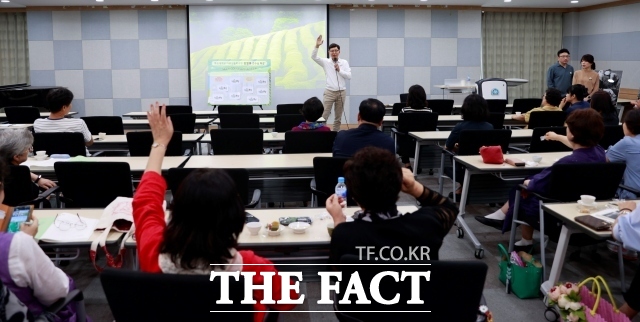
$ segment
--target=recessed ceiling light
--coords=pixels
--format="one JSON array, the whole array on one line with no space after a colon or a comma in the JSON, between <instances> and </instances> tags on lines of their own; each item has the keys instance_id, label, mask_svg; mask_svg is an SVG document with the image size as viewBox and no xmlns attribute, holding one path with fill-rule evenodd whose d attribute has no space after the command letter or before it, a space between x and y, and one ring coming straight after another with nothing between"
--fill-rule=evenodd
<instances>
[{"instance_id":1,"label":"recessed ceiling light","mask_svg":"<svg viewBox=\"0 0 640 322\"><path fill-rule=\"evenodd\" d=\"M103 2L105 0L95 0L98 2Z\"/></svg>"},{"instance_id":2,"label":"recessed ceiling light","mask_svg":"<svg viewBox=\"0 0 640 322\"><path fill-rule=\"evenodd\" d=\"M150 0L153 2L157 2L159 0Z\"/></svg>"},{"instance_id":3,"label":"recessed ceiling light","mask_svg":"<svg viewBox=\"0 0 640 322\"><path fill-rule=\"evenodd\" d=\"M574 4L576 3L580 3L579 2L578 0L574 0L570 2Z\"/></svg>"},{"instance_id":4,"label":"recessed ceiling light","mask_svg":"<svg viewBox=\"0 0 640 322\"><path fill-rule=\"evenodd\" d=\"M0 2L7 3L11 2L8 0L1 0Z\"/></svg>"},{"instance_id":5,"label":"recessed ceiling light","mask_svg":"<svg viewBox=\"0 0 640 322\"><path fill-rule=\"evenodd\" d=\"M420 0L421 2L425 2L429 0Z\"/></svg>"},{"instance_id":6,"label":"recessed ceiling light","mask_svg":"<svg viewBox=\"0 0 640 322\"><path fill-rule=\"evenodd\" d=\"M511 2L511 0L504 0L504 2Z\"/></svg>"}]
</instances>

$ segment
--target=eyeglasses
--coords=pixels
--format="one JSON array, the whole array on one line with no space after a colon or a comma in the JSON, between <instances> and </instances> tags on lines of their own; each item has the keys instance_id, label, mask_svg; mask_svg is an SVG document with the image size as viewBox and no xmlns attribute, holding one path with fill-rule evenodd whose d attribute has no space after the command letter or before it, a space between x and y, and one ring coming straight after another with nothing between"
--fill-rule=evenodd
<instances>
[{"instance_id":1,"label":"eyeglasses","mask_svg":"<svg viewBox=\"0 0 640 322\"><path fill-rule=\"evenodd\" d=\"M339 50L333 49L328 51L331 53L335 53L339 52Z\"/></svg>"},{"instance_id":2,"label":"eyeglasses","mask_svg":"<svg viewBox=\"0 0 640 322\"><path fill-rule=\"evenodd\" d=\"M67 219L60 219L57 217L61 214L57 214L55 218L54 219L54 225L59 229L63 231L69 230L72 226L73 227L78 230L82 230L86 228L87 224L80 218L79 214L76 213L77 219L77 221L73 222L71 220Z\"/></svg>"},{"instance_id":3,"label":"eyeglasses","mask_svg":"<svg viewBox=\"0 0 640 322\"><path fill-rule=\"evenodd\" d=\"M29 152L33 152L34 150L33 146L30 146L28 150Z\"/></svg>"}]
</instances>

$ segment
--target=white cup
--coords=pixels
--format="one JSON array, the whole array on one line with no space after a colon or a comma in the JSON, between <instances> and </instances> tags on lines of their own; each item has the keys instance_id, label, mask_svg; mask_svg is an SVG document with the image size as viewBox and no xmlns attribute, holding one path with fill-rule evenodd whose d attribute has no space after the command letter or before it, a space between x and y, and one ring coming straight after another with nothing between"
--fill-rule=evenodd
<instances>
[{"instance_id":1,"label":"white cup","mask_svg":"<svg viewBox=\"0 0 640 322\"><path fill-rule=\"evenodd\" d=\"M46 151L36 151L36 156L41 157L45 157L46 155Z\"/></svg>"},{"instance_id":2,"label":"white cup","mask_svg":"<svg viewBox=\"0 0 640 322\"><path fill-rule=\"evenodd\" d=\"M595 203L596 197L589 195L581 195L581 202L585 205L591 205Z\"/></svg>"},{"instance_id":3,"label":"white cup","mask_svg":"<svg viewBox=\"0 0 640 322\"><path fill-rule=\"evenodd\" d=\"M275 138L277 137L278 133L279 132L271 132L272 137Z\"/></svg>"},{"instance_id":4,"label":"white cup","mask_svg":"<svg viewBox=\"0 0 640 322\"><path fill-rule=\"evenodd\" d=\"M521 115L521 112L515 112L515 115Z\"/></svg>"},{"instance_id":5,"label":"white cup","mask_svg":"<svg viewBox=\"0 0 640 322\"><path fill-rule=\"evenodd\" d=\"M537 162L535 163L539 163L542 159L542 156L537 155L533 155L532 157L532 161Z\"/></svg>"},{"instance_id":6,"label":"white cup","mask_svg":"<svg viewBox=\"0 0 640 322\"><path fill-rule=\"evenodd\" d=\"M105 140L106 136L106 133L102 132L100 132L99 135L98 134L100 140Z\"/></svg>"},{"instance_id":7,"label":"white cup","mask_svg":"<svg viewBox=\"0 0 640 322\"><path fill-rule=\"evenodd\" d=\"M246 224L246 226L250 232L251 235L258 235L262 225L258 222L250 222Z\"/></svg>"}]
</instances>

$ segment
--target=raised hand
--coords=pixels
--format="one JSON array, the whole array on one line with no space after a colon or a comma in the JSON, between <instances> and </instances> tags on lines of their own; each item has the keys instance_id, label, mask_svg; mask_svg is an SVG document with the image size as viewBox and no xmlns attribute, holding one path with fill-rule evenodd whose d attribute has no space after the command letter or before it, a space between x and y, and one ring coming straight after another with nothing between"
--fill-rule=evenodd
<instances>
[{"instance_id":1,"label":"raised hand","mask_svg":"<svg viewBox=\"0 0 640 322\"><path fill-rule=\"evenodd\" d=\"M323 43L322 35L319 35L316 42L316 48L319 48Z\"/></svg>"},{"instance_id":2,"label":"raised hand","mask_svg":"<svg viewBox=\"0 0 640 322\"><path fill-rule=\"evenodd\" d=\"M151 105L150 109L147 113L149 123L153 136L155 144L156 143L164 145L166 147L169 143L174 132L172 123L170 119L166 115L166 107L164 104L160 106L158 102Z\"/></svg>"}]
</instances>

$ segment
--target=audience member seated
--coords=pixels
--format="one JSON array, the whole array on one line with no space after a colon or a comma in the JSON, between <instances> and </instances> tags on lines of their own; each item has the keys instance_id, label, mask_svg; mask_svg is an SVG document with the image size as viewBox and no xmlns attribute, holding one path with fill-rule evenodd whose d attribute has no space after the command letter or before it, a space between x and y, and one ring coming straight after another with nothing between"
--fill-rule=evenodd
<instances>
[{"instance_id":1,"label":"audience member seated","mask_svg":"<svg viewBox=\"0 0 640 322\"><path fill-rule=\"evenodd\" d=\"M55 265L40 247L34 238L38 230L38 220L34 217L29 225L21 224L20 232L14 233L0 232L0 278L3 284L36 316L41 315L46 308L67 295L69 291L75 289L74 281ZM56 314L58 318L54 321L64 322L69 321L76 321L76 313L75 304L70 304ZM0 205L4 199L3 183L6 170L5 162L0 159Z\"/></svg>"},{"instance_id":2,"label":"audience member seated","mask_svg":"<svg viewBox=\"0 0 640 322\"><path fill-rule=\"evenodd\" d=\"M587 100L589 100L595 92L599 90L600 80L599 74L595 70L596 65L594 61L594 57L589 54L584 54L581 59L581 70L575 71L572 81L572 85L579 84L584 85L586 89L586 94Z\"/></svg>"},{"instance_id":3,"label":"audience member seated","mask_svg":"<svg viewBox=\"0 0 640 322\"><path fill-rule=\"evenodd\" d=\"M86 146L91 146L93 143L93 139L89 130L83 119L68 118L64 117L71 111L72 107L73 94L70 90L61 87L61 88L52 89L47 95L46 100L47 105L51 115L47 118L35 120L34 125L33 124L35 133L66 132L79 132L83 134ZM91 156L90 155L87 149L87 156Z\"/></svg>"},{"instance_id":4,"label":"audience member seated","mask_svg":"<svg viewBox=\"0 0 640 322\"><path fill-rule=\"evenodd\" d=\"M527 112L523 114L519 115L513 115L511 119L515 120L523 121L529 123L530 116L532 112L551 111L562 111L562 109L558 107L563 99L562 95L559 90L553 88L549 88L545 93L542 99L541 107L534 108Z\"/></svg>"},{"instance_id":5,"label":"audience member seated","mask_svg":"<svg viewBox=\"0 0 640 322\"><path fill-rule=\"evenodd\" d=\"M623 247L629 249L640 250L640 211L635 201L622 202L618 206L621 214L616 220L612 229L614 239L623 243ZM624 294L625 303L620 307L620 311L632 320L637 315L640 310L640 271L637 270L630 286Z\"/></svg>"},{"instance_id":6,"label":"audience member seated","mask_svg":"<svg viewBox=\"0 0 640 322\"><path fill-rule=\"evenodd\" d=\"M464 130L490 130L494 129L492 124L488 122L490 114L486 100L481 96L477 94L471 94L465 98L461 108L461 116L463 121L458 123L452 130L448 138L445 143L445 149L456 152L460 137L460 132ZM460 171L456 170L456 178L452 178L457 182L461 184L464 171ZM460 195L463 187L460 185L456 190L455 194ZM449 197L453 197L453 191Z\"/></svg>"},{"instance_id":7,"label":"audience member seated","mask_svg":"<svg viewBox=\"0 0 640 322\"><path fill-rule=\"evenodd\" d=\"M335 227L332 235L330 247L330 264L339 263L341 256L347 254L359 255L359 248L364 245L374 247L379 250L383 247L391 245L403 248L406 255L409 248L417 245L429 247L429 260L438 260L438 254L443 241L456 219L458 210L450 200L415 181L413 174L407 169L402 169L394 154L380 148L366 147L354 155L353 159L345 163L344 172L348 193L361 209L354 213L352 222L347 222L341 206L342 200L334 194L327 199L326 208L333 219ZM414 212L404 214L398 211L396 203L400 191L410 194L420 202L421 208Z\"/></svg>"},{"instance_id":8,"label":"audience member seated","mask_svg":"<svg viewBox=\"0 0 640 322\"><path fill-rule=\"evenodd\" d=\"M432 112L428 107L428 105L426 93L423 87L419 85L414 85L409 88L406 106L401 111L401 113L422 112ZM406 136L400 136L398 139L398 153L400 154L402 162L406 168L411 168L410 157L414 156L414 147L413 140Z\"/></svg>"},{"instance_id":9,"label":"audience member seated","mask_svg":"<svg viewBox=\"0 0 640 322\"><path fill-rule=\"evenodd\" d=\"M171 121L165 116L164 104L161 109L156 102L147 114L154 140L146 168L133 200L133 212L140 270L145 272L181 274L197 274L208 275L212 270L227 271L248 271L257 272L253 280L254 285L261 285L265 282L259 272L278 272L271 262L256 255L250 250L237 251L238 237L242 231L246 220L245 209L236 189L234 182L225 171L213 169L202 169L196 170L186 177L173 197L170 220L166 221L163 205L167 184L161 174L161 167L165 152L174 131ZM265 306L259 303L263 297L263 291L254 291L254 297L258 302L254 307L256 311L264 311L268 308L276 310L292 310L296 305L278 304ZM273 278L273 300L280 300L281 279L277 273ZM255 321L262 321L264 313L255 312ZM291 298L296 299L300 296L291 290Z\"/></svg>"},{"instance_id":10,"label":"audience member seated","mask_svg":"<svg viewBox=\"0 0 640 322\"><path fill-rule=\"evenodd\" d=\"M324 111L324 107L322 102L316 97L312 97L304 102L301 112L303 115L306 121L301 123L301 124L292 128L292 131L331 131L331 129L324 124L316 121L322 116Z\"/></svg>"},{"instance_id":11,"label":"audience member seated","mask_svg":"<svg viewBox=\"0 0 640 322\"><path fill-rule=\"evenodd\" d=\"M24 162L27 161L29 153L32 152L32 147L34 139L30 130L26 129L6 129L1 131L0 132L0 159L8 165L19 165ZM40 189L45 190L56 186L56 183L48 179L42 178L42 176L31 173L31 179L34 183L33 187L34 191L34 196L38 194Z\"/></svg>"},{"instance_id":12,"label":"audience member seated","mask_svg":"<svg viewBox=\"0 0 640 322\"><path fill-rule=\"evenodd\" d=\"M559 106L560 108L564 110L567 116L576 110L581 109L589 108L590 106L589 102L584 101L584 98L588 95L587 90L582 84L576 84L571 86L567 92L565 99L563 99Z\"/></svg>"},{"instance_id":13,"label":"audience member seated","mask_svg":"<svg viewBox=\"0 0 640 322\"><path fill-rule=\"evenodd\" d=\"M606 162L605 152L598 144L604 133L604 128L602 117L594 110L589 108L578 110L570 114L566 121L567 129L567 136L559 135L553 132L548 132L545 136L546 140L560 141L574 150L571 154L559 159L555 164L595 162ZM534 227L539 227L539 200L535 196L522 193L520 202L519 219L526 222L531 226L521 225L522 239L514 244L518 246L529 246L533 244L533 235ZM486 225L500 229L504 232L510 230L517 186L509 193L509 199L502 208L487 216L475 216L476 220ZM551 166L539 173L526 179L524 183L526 190L544 195L547 191L550 180Z\"/></svg>"},{"instance_id":14,"label":"audience member seated","mask_svg":"<svg viewBox=\"0 0 640 322\"><path fill-rule=\"evenodd\" d=\"M356 152L365 147L369 146L373 146L385 149L395 155L395 145L394 140L388 135L377 129L382 126L384 116L386 111L383 103L376 99L370 98L364 100L360 103L358 117L358 127L345 131L340 131L337 135L333 147L333 157L352 157Z\"/></svg>"},{"instance_id":15,"label":"audience member seated","mask_svg":"<svg viewBox=\"0 0 640 322\"><path fill-rule=\"evenodd\" d=\"M603 118L604 126L617 126L620 122L617 115L616 108L612 102L610 94L604 91L598 91L591 95L590 106L601 114Z\"/></svg>"},{"instance_id":16,"label":"audience member seated","mask_svg":"<svg viewBox=\"0 0 640 322\"><path fill-rule=\"evenodd\" d=\"M623 177L623 184L635 189L640 190L640 136L640 110L635 109L628 112L625 116L623 124L623 130L625 137L606 151L606 157L608 162L624 162L627 164ZM626 199L635 199L640 197L629 191L622 189L618 191L619 198Z\"/></svg>"}]
</instances>

